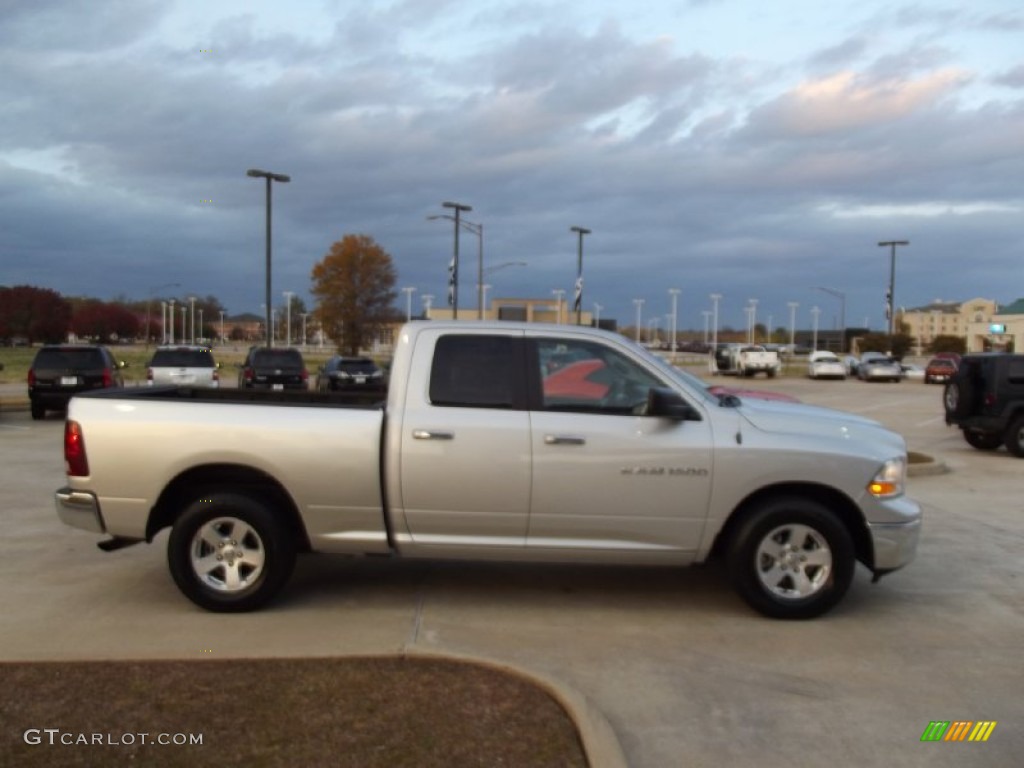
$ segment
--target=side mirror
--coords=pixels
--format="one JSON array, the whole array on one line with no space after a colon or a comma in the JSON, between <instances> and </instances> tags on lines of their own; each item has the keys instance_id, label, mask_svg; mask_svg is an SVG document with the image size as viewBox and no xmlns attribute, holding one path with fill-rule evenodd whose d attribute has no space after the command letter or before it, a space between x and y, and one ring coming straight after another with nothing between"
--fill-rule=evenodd
<instances>
[{"instance_id":1,"label":"side mirror","mask_svg":"<svg viewBox=\"0 0 1024 768\"><path fill-rule=\"evenodd\" d=\"M701 414L678 393L674 390L668 388L654 387L649 390L647 403L644 415L653 417L666 418L675 421L702 421Z\"/></svg>"}]
</instances>

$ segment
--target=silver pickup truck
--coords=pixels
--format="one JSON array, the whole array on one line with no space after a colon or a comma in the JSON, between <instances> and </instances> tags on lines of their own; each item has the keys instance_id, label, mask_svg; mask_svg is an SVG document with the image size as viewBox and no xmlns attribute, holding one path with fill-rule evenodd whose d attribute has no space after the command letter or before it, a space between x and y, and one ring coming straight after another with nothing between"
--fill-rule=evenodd
<instances>
[{"instance_id":1,"label":"silver pickup truck","mask_svg":"<svg viewBox=\"0 0 1024 768\"><path fill-rule=\"evenodd\" d=\"M878 577L911 561L919 538L920 508L904 494L906 451L902 437L863 417L800 404L711 395L699 379L672 367L619 335L586 328L502 323L418 322L404 327L398 338L386 402L353 405L329 394L152 388L79 396L70 403L64 434L68 484L56 493L57 510L64 523L110 537L99 545L108 551L152 538L169 526L168 559L173 578L186 597L210 611L244 611L262 606L284 586L300 552L440 558L587 562L681 566L721 556L740 595L755 609L774 618L806 618L823 614L848 591L858 559Z\"/></svg>"}]
</instances>

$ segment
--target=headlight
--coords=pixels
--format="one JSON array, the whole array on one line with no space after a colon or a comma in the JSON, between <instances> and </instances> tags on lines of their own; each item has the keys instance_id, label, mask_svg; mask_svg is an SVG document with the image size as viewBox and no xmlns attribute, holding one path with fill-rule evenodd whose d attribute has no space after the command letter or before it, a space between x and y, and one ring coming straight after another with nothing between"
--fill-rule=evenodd
<instances>
[{"instance_id":1,"label":"headlight","mask_svg":"<svg viewBox=\"0 0 1024 768\"><path fill-rule=\"evenodd\" d=\"M878 498L889 498L904 494L906 471L906 461L904 457L887 460L866 488L872 495Z\"/></svg>"}]
</instances>

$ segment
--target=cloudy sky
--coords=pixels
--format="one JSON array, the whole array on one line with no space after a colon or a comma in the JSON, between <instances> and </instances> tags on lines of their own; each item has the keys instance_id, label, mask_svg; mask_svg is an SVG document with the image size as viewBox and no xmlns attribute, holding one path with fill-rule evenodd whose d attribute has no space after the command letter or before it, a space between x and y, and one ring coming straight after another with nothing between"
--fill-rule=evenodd
<instances>
[{"instance_id":1,"label":"cloudy sky","mask_svg":"<svg viewBox=\"0 0 1024 768\"><path fill-rule=\"evenodd\" d=\"M291 0L0 0L0 284L46 286L68 295L139 298L214 294L231 312L260 311L264 298L264 186L245 172L258 167L292 176L274 188L274 303L286 289L309 299L310 270L334 241L351 232L372 236L393 256L403 285L444 303L453 224L434 219L445 200L473 206L466 218L483 226L489 296L550 297L555 288L573 292L578 226L593 230L584 240L585 306L631 326L635 299L644 298L643 319L667 326L670 288L679 288L679 326L702 329L712 293L721 293L721 324L746 327L745 305L757 299L757 321L789 326L788 302L799 302L798 326L809 327L811 306L821 307L821 328L836 326L841 301L820 286L845 295L847 323L882 329L891 255L881 240L910 240L897 254L896 304L905 307L980 296L1007 303L1024 294L1024 10L1018 0L879 2L875 0L673 0L631 4L601 0ZM476 308L476 236L463 234L460 309Z\"/></svg>"}]
</instances>

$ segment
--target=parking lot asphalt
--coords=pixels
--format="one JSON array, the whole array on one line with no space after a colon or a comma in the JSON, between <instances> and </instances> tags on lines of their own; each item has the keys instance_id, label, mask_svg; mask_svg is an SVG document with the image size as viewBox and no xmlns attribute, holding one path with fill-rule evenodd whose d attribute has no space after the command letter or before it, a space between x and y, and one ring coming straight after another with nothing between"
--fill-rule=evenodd
<instances>
[{"instance_id":1,"label":"parking lot asphalt","mask_svg":"<svg viewBox=\"0 0 1024 768\"><path fill-rule=\"evenodd\" d=\"M283 598L260 613L232 616L203 613L178 593L165 567L166 532L153 543L106 554L95 548L97 537L65 527L56 518L51 495L64 481L59 414L34 423L25 412L0 414L0 660L276 657L398 653L451 653L495 660L562 682L584 695L609 721L629 763L637 768L676 766L1020 766L1024 739L1024 460L974 450L943 422L939 388L909 381L898 384L759 379L744 386L789 392L803 400L873 417L905 435L910 449L942 457L950 473L910 478L909 493L924 505L925 523L916 562L874 585L862 568L845 600L828 616L809 622L777 622L755 615L734 595L718 565L683 570L360 560L320 556L303 557ZM997 721L986 743L921 743L923 731L934 721Z\"/></svg>"}]
</instances>

